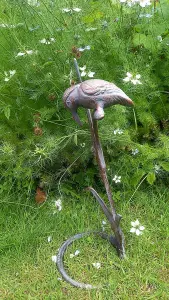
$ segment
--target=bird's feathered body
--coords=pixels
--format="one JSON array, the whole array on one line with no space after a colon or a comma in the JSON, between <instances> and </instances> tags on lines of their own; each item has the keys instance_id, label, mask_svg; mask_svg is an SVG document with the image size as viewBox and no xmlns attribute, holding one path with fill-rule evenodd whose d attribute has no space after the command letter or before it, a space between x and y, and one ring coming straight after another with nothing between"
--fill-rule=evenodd
<instances>
[{"instance_id":1,"label":"bird's feathered body","mask_svg":"<svg viewBox=\"0 0 169 300\"><path fill-rule=\"evenodd\" d=\"M77 122L81 125L80 119L79 118L77 112L78 107L83 107L89 109L94 109L94 113L93 118L99 120L104 117L104 108L109 106L118 104L128 106L134 105L132 101L123 91L114 84L103 80L97 79L91 79L78 84L71 87L66 90L63 97L64 103L67 108L70 109L76 122Z\"/></svg>"}]
</instances>

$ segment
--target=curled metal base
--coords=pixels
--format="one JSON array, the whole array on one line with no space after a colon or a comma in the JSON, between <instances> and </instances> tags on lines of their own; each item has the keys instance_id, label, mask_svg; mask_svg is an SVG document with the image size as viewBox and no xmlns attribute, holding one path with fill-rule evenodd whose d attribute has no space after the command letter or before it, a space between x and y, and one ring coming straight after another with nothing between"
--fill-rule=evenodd
<instances>
[{"instance_id":1,"label":"curled metal base","mask_svg":"<svg viewBox=\"0 0 169 300\"><path fill-rule=\"evenodd\" d=\"M66 271L64 267L64 263L63 261L65 252L67 248L70 244L76 240L88 235L93 234L101 237L102 238L107 240L108 241L116 248L116 241L114 237L102 232L90 231L92 232L86 232L77 234L71 237L64 242L60 248L58 253L57 256L57 262L56 260L57 267L60 273L65 280L66 281L73 286L80 288L87 289L92 289L101 288L101 286L94 286L90 284L81 283L76 281L69 276Z\"/></svg>"}]
</instances>

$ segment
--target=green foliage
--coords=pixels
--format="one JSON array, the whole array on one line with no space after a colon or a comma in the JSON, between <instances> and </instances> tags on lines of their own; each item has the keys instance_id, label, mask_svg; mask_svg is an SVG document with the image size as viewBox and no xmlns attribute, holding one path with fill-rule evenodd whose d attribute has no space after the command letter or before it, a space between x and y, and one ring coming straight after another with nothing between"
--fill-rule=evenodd
<instances>
[{"instance_id":1,"label":"green foliage","mask_svg":"<svg viewBox=\"0 0 169 300\"><path fill-rule=\"evenodd\" d=\"M168 26L169 10L169 5L167 0L156 3L156 9L152 13L152 6L141 9L136 5L129 7L113 1L107 1L107 5L102 1L78 1L78 5L82 10L78 12L66 13L62 12L63 7L72 7L71 1L40 1L40 7L28 5L26 1L7 1L2 1L0 28L1 65L0 82L1 97L0 102L0 132L1 142L0 147L1 159L0 166L2 191L14 189L27 190L30 194L40 182L48 189L55 189L59 180L62 191L66 194L68 190L64 181L68 178L70 186L80 190L91 184L102 187L91 149L90 131L87 124L85 112L80 108L79 112L84 125L81 129L74 123L69 112L64 109L62 98L64 90L69 86L72 79L77 81L73 65L73 57L77 55L71 51L73 46L77 48L87 45L92 46L90 51L84 51L78 59L79 66L87 65L87 69L95 72L95 78L101 78L116 83L134 102L136 108L112 107L105 111L105 119L99 123L99 131L108 168L108 175L115 191L116 199L120 198L118 193L120 187L128 191L136 187L145 177L149 185L162 180L168 184L169 141L168 137L169 123L168 119L169 103L168 99L169 91L169 30ZM123 82L127 72L131 72L135 76L141 73L141 84L135 85L130 82ZM112 180L115 174L122 176L121 184L116 186ZM114 130L119 129L123 130L123 134L114 134ZM153 14L150 18L142 16L149 13ZM16 69L15 73L9 72ZM42 42L46 38L46 43Z\"/></svg>"}]
</instances>

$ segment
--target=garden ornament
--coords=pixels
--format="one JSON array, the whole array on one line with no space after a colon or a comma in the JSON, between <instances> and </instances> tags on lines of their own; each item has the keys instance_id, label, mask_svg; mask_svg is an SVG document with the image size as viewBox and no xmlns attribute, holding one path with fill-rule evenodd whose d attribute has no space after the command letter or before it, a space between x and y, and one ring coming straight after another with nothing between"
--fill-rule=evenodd
<instances>
[{"instance_id":1,"label":"garden ornament","mask_svg":"<svg viewBox=\"0 0 169 300\"><path fill-rule=\"evenodd\" d=\"M65 91L63 98L66 109L67 107L71 112L74 119L78 124L82 126L82 124L77 113L78 107L83 107L89 109L94 109L93 116L93 120L100 120L104 118L104 108L114 105L118 104L126 106L134 105L132 101L122 90L112 83L103 80L97 79L90 79L76 85L72 86Z\"/></svg>"},{"instance_id":2,"label":"garden ornament","mask_svg":"<svg viewBox=\"0 0 169 300\"><path fill-rule=\"evenodd\" d=\"M110 210L108 207L95 190L91 187L87 188L94 196L100 205L106 217L109 222L114 235L109 235L103 232L86 232L77 234L65 241L60 248L57 257L57 261L56 261L58 269L64 279L73 286L87 289L98 288L89 284L77 282L68 276L63 263L64 254L68 246L74 241L92 233L101 237L109 241L115 248L120 258L125 258L124 236L120 226L121 215L116 213L115 206L107 176L106 170L106 166L98 132L97 121L104 118L104 108L118 104L128 106L132 106L133 104L132 100L120 89L115 85L106 81L98 79L93 79L82 82L77 62L74 58L75 67L80 83L68 88L65 92L63 98L65 106L70 110L75 121L80 125L82 124L77 113L78 107L83 107L87 109L88 122L89 122L95 156L97 162L99 167L100 175L104 184L107 195L110 205ZM90 108L93 109L93 113L91 114Z\"/></svg>"}]
</instances>

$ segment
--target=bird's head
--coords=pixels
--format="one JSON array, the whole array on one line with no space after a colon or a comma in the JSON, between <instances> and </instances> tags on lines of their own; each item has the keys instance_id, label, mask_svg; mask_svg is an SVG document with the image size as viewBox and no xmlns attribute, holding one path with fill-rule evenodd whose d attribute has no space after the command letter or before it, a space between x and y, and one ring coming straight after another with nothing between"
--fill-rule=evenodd
<instances>
[{"instance_id":1,"label":"bird's head","mask_svg":"<svg viewBox=\"0 0 169 300\"><path fill-rule=\"evenodd\" d=\"M79 83L78 85L72 86L65 91L63 97L63 99L65 107L71 111L73 118L80 126L82 126L82 122L81 122L79 117L77 113L78 105L77 106L78 91Z\"/></svg>"}]
</instances>

